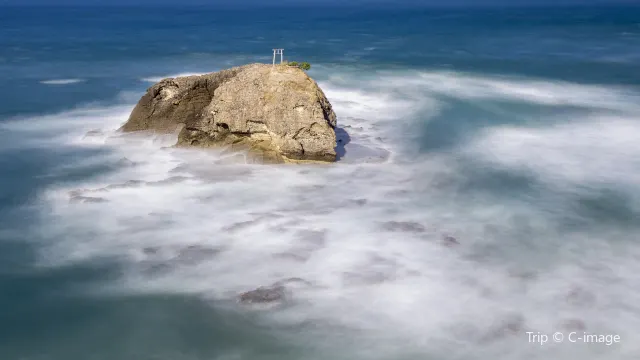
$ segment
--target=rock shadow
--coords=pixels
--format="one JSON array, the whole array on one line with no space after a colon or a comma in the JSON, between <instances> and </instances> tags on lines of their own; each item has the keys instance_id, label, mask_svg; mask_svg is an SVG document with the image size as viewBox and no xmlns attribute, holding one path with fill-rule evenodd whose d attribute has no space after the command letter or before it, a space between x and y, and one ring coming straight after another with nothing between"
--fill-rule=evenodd
<instances>
[{"instance_id":1,"label":"rock shadow","mask_svg":"<svg viewBox=\"0 0 640 360\"><path fill-rule=\"evenodd\" d=\"M336 145L335 149L336 155L336 160L338 161L342 159L346 154L346 150L345 146L351 141L351 138L344 128L340 127L335 127L336 141Z\"/></svg>"}]
</instances>

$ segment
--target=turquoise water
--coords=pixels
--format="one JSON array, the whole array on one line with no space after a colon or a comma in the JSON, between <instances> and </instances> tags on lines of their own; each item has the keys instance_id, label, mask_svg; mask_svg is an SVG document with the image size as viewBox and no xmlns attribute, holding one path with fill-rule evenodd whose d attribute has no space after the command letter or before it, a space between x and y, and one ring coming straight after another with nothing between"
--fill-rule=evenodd
<instances>
[{"instance_id":1,"label":"turquoise water","mask_svg":"<svg viewBox=\"0 0 640 360\"><path fill-rule=\"evenodd\" d=\"M243 11L208 8L28 8L0 8L0 235L0 358L5 359L440 359L638 359L640 318L639 246L640 226L640 122L640 7L441 10L394 10L317 8ZM272 47L285 47L285 58L312 62L311 74L325 91L338 114L339 134L347 143L342 161L329 167L260 166L229 162L221 152L171 149L172 136L124 135L116 132L146 88L163 77L213 71L248 62L270 62ZM287 302L271 308L251 308L235 303L237 294L295 276L307 281L290 284ZM616 344L530 343L527 333L573 332L621 336ZM454 236L460 245L444 246L446 236Z\"/></svg>"}]
</instances>

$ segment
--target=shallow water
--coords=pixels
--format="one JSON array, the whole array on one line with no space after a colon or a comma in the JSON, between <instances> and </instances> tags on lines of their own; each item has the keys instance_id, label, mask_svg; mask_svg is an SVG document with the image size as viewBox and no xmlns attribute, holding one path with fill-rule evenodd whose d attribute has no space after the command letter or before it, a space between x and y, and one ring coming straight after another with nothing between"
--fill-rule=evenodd
<instances>
[{"instance_id":1,"label":"shallow water","mask_svg":"<svg viewBox=\"0 0 640 360\"><path fill-rule=\"evenodd\" d=\"M182 12L170 30L130 9L113 10L103 16L78 8L82 16L64 26L56 20L12 22L4 28L27 36L39 27L61 31L36 40L5 40L0 70L18 90L11 94L4 89L0 127L0 217L0 307L0 356L9 359L458 359L635 359L640 350L635 332L640 326L639 256L640 166L638 151L640 92L631 75L619 78L638 58L638 26L630 20L632 9L595 13L585 8L567 13L477 12L378 13L317 15L282 14L289 22L267 20L242 27L212 13ZM305 26L301 19L316 21L303 42L293 35L285 45L297 57L313 59L312 77L316 78L338 113L338 134L345 144L338 164L325 166L259 166L215 150L207 151L170 148L176 137L118 133L136 101L150 83L171 74L200 73L266 57L263 50L290 29ZM240 293L291 278L286 301L270 308L252 308L235 303ZM526 332L569 332L620 335L619 344L531 343ZM207 37L206 27L229 27L230 38ZM163 49L167 35L185 39L183 47ZM376 25L382 18L395 25L384 32ZM93 17L101 19L83 32L76 31ZM318 42L335 44L326 52L318 51ZM257 14L233 14L247 23ZM386 47L404 52L377 52ZM419 40L425 50L411 46Z\"/></svg>"}]
</instances>

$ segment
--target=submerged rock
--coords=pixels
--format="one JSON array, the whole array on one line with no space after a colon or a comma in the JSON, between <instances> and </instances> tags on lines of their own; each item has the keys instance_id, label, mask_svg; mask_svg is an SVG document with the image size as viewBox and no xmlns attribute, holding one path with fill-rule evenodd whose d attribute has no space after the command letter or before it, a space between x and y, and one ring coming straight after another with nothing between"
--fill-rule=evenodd
<instances>
[{"instance_id":1,"label":"submerged rock","mask_svg":"<svg viewBox=\"0 0 640 360\"><path fill-rule=\"evenodd\" d=\"M113 184L107 185L104 189L110 190L113 189L124 189L141 187L147 184L145 181L139 180L129 180L124 183L118 184Z\"/></svg>"},{"instance_id":2,"label":"submerged rock","mask_svg":"<svg viewBox=\"0 0 640 360\"><path fill-rule=\"evenodd\" d=\"M382 226L384 230L394 232L407 232L422 233L426 231L426 228L421 224L415 222L393 221L383 222Z\"/></svg>"},{"instance_id":3,"label":"submerged rock","mask_svg":"<svg viewBox=\"0 0 640 360\"><path fill-rule=\"evenodd\" d=\"M121 130L126 132L148 130L164 133L179 132L177 145L206 147L217 146L228 146L235 150L248 150L253 162L275 163L305 161L318 161L331 162L336 160L336 116L331 105L318 85L303 71L294 67L279 65L252 64L199 76L191 76L165 79L152 86L140 100Z\"/></svg>"},{"instance_id":4,"label":"submerged rock","mask_svg":"<svg viewBox=\"0 0 640 360\"><path fill-rule=\"evenodd\" d=\"M104 198L98 197L92 197L77 195L73 196L70 196L70 203L74 204L81 203L85 204L88 203L103 203L108 202L108 200Z\"/></svg>"},{"instance_id":5,"label":"submerged rock","mask_svg":"<svg viewBox=\"0 0 640 360\"><path fill-rule=\"evenodd\" d=\"M98 130L93 130L89 131L85 134L84 138L99 137L105 136L104 135L104 134L101 130L97 129Z\"/></svg>"},{"instance_id":6,"label":"submerged rock","mask_svg":"<svg viewBox=\"0 0 640 360\"><path fill-rule=\"evenodd\" d=\"M271 286L260 287L254 290L243 293L237 298L240 303L251 304L263 304L270 303L279 302L284 300L286 295L285 287L279 284L275 284Z\"/></svg>"},{"instance_id":7,"label":"submerged rock","mask_svg":"<svg viewBox=\"0 0 640 360\"><path fill-rule=\"evenodd\" d=\"M444 235L442 241L444 246L449 247L451 247L456 246L460 244L458 240L454 237L450 235Z\"/></svg>"},{"instance_id":8,"label":"submerged rock","mask_svg":"<svg viewBox=\"0 0 640 360\"><path fill-rule=\"evenodd\" d=\"M297 277L293 277L280 280L268 286L263 286L253 290L245 292L239 295L237 299L239 303L259 305L272 305L284 302L290 294L288 292L293 289L298 289L302 288L315 287L314 284L304 279Z\"/></svg>"}]
</instances>

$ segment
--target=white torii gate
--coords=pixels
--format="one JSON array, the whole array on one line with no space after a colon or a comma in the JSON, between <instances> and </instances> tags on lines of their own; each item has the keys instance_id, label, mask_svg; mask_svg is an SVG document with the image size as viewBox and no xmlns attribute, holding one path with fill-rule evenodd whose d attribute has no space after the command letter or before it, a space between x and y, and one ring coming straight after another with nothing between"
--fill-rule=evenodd
<instances>
[{"instance_id":1,"label":"white torii gate","mask_svg":"<svg viewBox=\"0 0 640 360\"><path fill-rule=\"evenodd\" d=\"M273 65L275 66L276 59L276 55L280 54L280 64L284 63L283 62L283 55L284 49L273 49Z\"/></svg>"}]
</instances>

